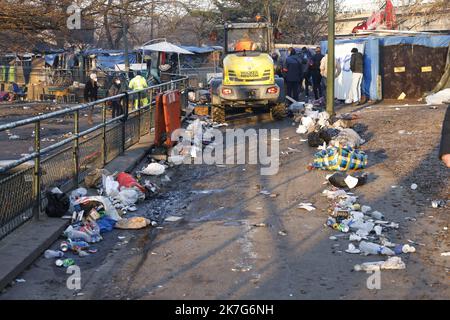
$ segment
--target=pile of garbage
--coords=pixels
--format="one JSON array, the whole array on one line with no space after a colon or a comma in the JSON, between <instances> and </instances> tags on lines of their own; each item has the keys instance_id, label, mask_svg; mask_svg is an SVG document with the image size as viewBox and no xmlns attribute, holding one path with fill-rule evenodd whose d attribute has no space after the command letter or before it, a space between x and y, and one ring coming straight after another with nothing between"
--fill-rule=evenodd
<instances>
[{"instance_id":1,"label":"pile of garbage","mask_svg":"<svg viewBox=\"0 0 450 320\"><path fill-rule=\"evenodd\" d=\"M47 193L48 204L46 208L47 214L52 217L61 217L68 212L73 213L69 217L72 221L63 233L65 240L61 242L59 250L48 250L44 253L46 258L58 258L54 263L58 266L68 267L75 264L74 257L62 259L70 254L80 257L85 257L98 252L93 246L103 240L103 234L115 229L140 229L149 226L157 226L157 222L140 216L124 217L127 213L137 211L136 204L158 192L158 187L147 179L142 186L131 174L123 172L111 175L106 169L97 169L87 175L85 179L86 187L97 188L99 195L89 196L86 188L79 188L71 192L69 197L58 188L54 188ZM153 163L143 174L157 174ZM159 165L158 172L162 172Z\"/></svg>"},{"instance_id":2,"label":"pile of garbage","mask_svg":"<svg viewBox=\"0 0 450 320\"><path fill-rule=\"evenodd\" d=\"M326 222L326 226L344 234L349 243L345 252L351 254L374 255L380 255L389 256L388 260L384 261L370 262L355 266L354 270L358 271L362 270L369 271L384 269L405 269L406 266L399 255L416 252L416 248L408 244L400 244L391 242L388 235L399 228L399 224L395 222L387 221L382 213L373 209L369 206L361 204L358 200L358 196L346 190L351 189L365 182L366 177L363 175L356 177L339 172L332 175L327 176L327 180L334 186L323 191L323 195L327 197L331 202L328 210L329 216ZM337 240L337 236L331 236L330 240ZM335 187L340 184L342 188Z\"/></svg>"},{"instance_id":3,"label":"pile of garbage","mask_svg":"<svg viewBox=\"0 0 450 320\"><path fill-rule=\"evenodd\" d=\"M299 124L296 133L306 136L309 146L318 148L319 150L314 157L314 161L311 167L320 169L336 171L345 171L355 169L364 169L367 165L367 155L358 148L366 142L352 127L352 121L358 119L357 114L344 114L331 118L329 114L325 111L321 111L310 103L305 104L300 102L295 102L289 108L290 112L294 115L294 122Z\"/></svg>"},{"instance_id":4,"label":"pile of garbage","mask_svg":"<svg viewBox=\"0 0 450 320\"><path fill-rule=\"evenodd\" d=\"M184 136L179 139L179 143L169 150L169 157L168 159L169 163L177 165L184 163L190 163L191 160L199 157L205 147L214 145L215 139L215 134L214 129L229 125L226 123L218 123L214 122L207 116L192 116L192 118L185 120L188 124L184 132Z\"/></svg>"}]
</instances>

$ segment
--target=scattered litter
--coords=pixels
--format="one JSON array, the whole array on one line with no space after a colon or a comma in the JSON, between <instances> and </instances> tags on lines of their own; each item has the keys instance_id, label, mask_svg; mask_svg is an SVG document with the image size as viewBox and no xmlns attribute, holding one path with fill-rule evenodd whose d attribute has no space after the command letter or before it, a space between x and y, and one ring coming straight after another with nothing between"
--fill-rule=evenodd
<instances>
[{"instance_id":1,"label":"scattered litter","mask_svg":"<svg viewBox=\"0 0 450 320\"><path fill-rule=\"evenodd\" d=\"M126 239L126 236L118 236L118 239L121 240Z\"/></svg>"},{"instance_id":2,"label":"scattered litter","mask_svg":"<svg viewBox=\"0 0 450 320\"><path fill-rule=\"evenodd\" d=\"M441 256L447 256L445 257L450 256L450 252L445 252L441 253Z\"/></svg>"},{"instance_id":3,"label":"scattered litter","mask_svg":"<svg viewBox=\"0 0 450 320\"><path fill-rule=\"evenodd\" d=\"M412 185L411 183L411 188L412 190L416 190L418 187L418 185L414 183Z\"/></svg>"},{"instance_id":4,"label":"scattered litter","mask_svg":"<svg viewBox=\"0 0 450 320\"><path fill-rule=\"evenodd\" d=\"M368 262L360 264L354 266L354 270L357 271L368 271L389 270L401 270L406 268L406 264L402 261L400 257L391 257L386 260L387 261Z\"/></svg>"},{"instance_id":5,"label":"scattered litter","mask_svg":"<svg viewBox=\"0 0 450 320\"><path fill-rule=\"evenodd\" d=\"M335 236L330 236L329 239L335 241L339 239Z\"/></svg>"},{"instance_id":6,"label":"scattered litter","mask_svg":"<svg viewBox=\"0 0 450 320\"><path fill-rule=\"evenodd\" d=\"M158 163L151 163L141 171L142 174L149 175L160 175L164 173L165 171L165 166Z\"/></svg>"},{"instance_id":7,"label":"scattered litter","mask_svg":"<svg viewBox=\"0 0 450 320\"><path fill-rule=\"evenodd\" d=\"M44 255L46 259L55 258L60 258L64 256L64 252L60 251L50 250L46 250L44 254Z\"/></svg>"},{"instance_id":8,"label":"scattered litter","mask_svg":"<svg viewBox=\"0 0 450 320\"><path fill-rule=\"evenodd\" d=\"M26 280L21 278L19 278L14 281L17 283L22 283L26 282Z\"/></svg>"},{"instance_id":9,"label":"scattered litter","mask_svg":"<svg viewBox=\"0 0 450 320\"><path fill-rule=\"evenodd\" d=\"M243 267L241 268L232 268L231 270L234 272L247 272L251 270L251 267Z\"/></svg>"},{"instance_id":10,"label":"scattered litter","mask_svg":"<svg viewBox=\"0 0 450 320\"><path fill-rule=\"evenodd\" d=\"M178 221L182 219L182 217L174 216L169 216L165 218L164 221L173 222L174 222Z\"/></svg>"},{"instance_id":11,"label":"scattered litter","mask_svg":"<svg viewBox=\"0 0 450 320\"><path fill-rule=\"evenodd\" d=\"M258 224L253 224L254 227L268 227L268 224L264 223L256 223Z\"/></svg>"},{"instance_id":12,"label":"scattered litter","mask_svg":"<svg viewBox=\"0 0 450 320\"><path fill-rule=\"evenodd\" d=\"M151 224L151 220L141 217L131 217L133 218L126 219L122 219L116 223L115 228L122 229L141 229L146 227Z\"/></svg>"},{"instance_id":13,"label":"scattered litter","mask_svg":"<svg viewBox=\"0 0 450 320\"><path fill-rule=\"evenodd\" d=\"M287 236L287 233L284 231L279 231L278 234L282 236Z\"/></svg>"},{"instance_id":14,"label":"scattered litter","mask_svg":"<svg viewBox=\"0 0 450 320\"><path fill-rule=\"evenodd\" d=\"M446 203L444 200L433 200L432 202L432 206L433 208L437 208L444 207Z\"/></svg>"},{"instance_id":15,"label":"scattered litter","mask_svg":"<svg viewBox=\"0 0 450 320\"><path fill-rule=\"evenodd\" d=\"M300 203L298 206L299 209L304 209L308 211L312 211L317 209L310 203Z\"/></svg>"},{"instance_id":16,"label":"scattered litter","mask_svg":"<svg viewBox=\"0 0 450 320\"><path fill-rule=\"evenodd\" d=\"M361 241L360 244L359 249L360 247L361 252L367 255L373 254L375 255L379 254L383 255L387 255L392 256L390 255L395 255L395 252L388 248L371 242Z\"/></svg>"},{"instance_id":17,"label":"scattered litter","mask_svg":"<svg viewBox=\"0 0 450 320\"><path fill-rule=\"evenodd\" d=\"M345 251L345 252L353 254L357 254L361 253L361 250L357 249L351 242L349 245L348 243L348 247Z\"/></svg>"},{"instance_id":18,"label":"scattered litter","mask_svg":"<svg viewBox=\"0 0 450 320\"><path fill-rule=\"evenodd\" d=\"M334 186L340 188L347 188L352 189L358 186L364 185L367 181L367 174L363 174L355 177L341 172L337 172L329 176L327 176L327 180Z\"/></svg>"},{"instance_id":19,"label":"scattered litter","mask_svg":"<svg viewBox=\"0 0 450 320\"><path fill-rule=\"evenodd\" d=\"M9 138L11 140L15 140L20 139L20 136L16 135L10 135Z\"/></svg>"}]
</instances>

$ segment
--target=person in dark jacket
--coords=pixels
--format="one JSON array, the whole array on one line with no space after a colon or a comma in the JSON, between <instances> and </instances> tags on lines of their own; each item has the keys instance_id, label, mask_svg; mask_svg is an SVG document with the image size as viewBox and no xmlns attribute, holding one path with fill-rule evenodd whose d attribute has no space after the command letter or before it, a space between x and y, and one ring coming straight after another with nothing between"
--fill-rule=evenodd
<instances>
[{"instance_id":1,"label":"person in dark jacket","mask_svg":"<svg viewBox=\"0 0 450 320\"><path fill-rule=\"evenodd\" d=\"M84 90L84 98L85 102L93 102L97 100L98 94L98 90L99 86L97 80L97 76L94 72L90 74L90 79L86 82ZM94 107L93 106L89 108L88 117L88 122L89 124L93 124L93 111Z\"/></svg>"},{"instance_id":2,"label":"person in dark jacket","mask_svg":"<svg viewBox=\"0 0 450 320\"><path fill-rule=\"evenodd\" d=\"M111 101L112 113L112 118L118 117L119 116L123 114L123 110L121 102L121 98L118 98ZM114 77L113 83L110 88L108 92L108 94L110 97L118 95L122 92L121 87L121 83L120 79L116 77L115 79Z\"/></svg>"},{"instance_id":3,"label":"person in dark jacket","mask_svg":"<svg viewBox=\"0 0 450 320\"><path fill-rule=\"evenodd\" d=\"M308 98L309 94L309 88L311 85L311 74L309 69L310 65L312 62L312 56L309 50L305 47L304 46L301 50L300 55L302 71L302 77L300 81L300 88L302 89L303 80L305 82L304 89L305 94L305 98Z\"/></svg>"},{"instance_id":4,"label":"person in dark jacket","mask_svg":"<svg viewBox=\"0 0 450 320\"><path fill-rule=\"evenodd\" d=\"M292 48L288 48L289 55L286 59L285 66L285 78L287 89L287 95L296 100L299 100L300 81L302 77L302 73L300 60L296 55L296 51Z\"/></svg>"},{"instance_id":5,"label":"person in dark jacket","mask_svg":"<svg viewBox=\"0 0 450 320\"><path fill-rule=\"evenodd\" d=\"M322 90L321 83L322 77L320 73L320 66L322 58L324 57L321 52L321 48L320 47L316 47L314 56L311 58L312 62L310 66L310 72L312 77L313 85L313 89L314 95L316 100L322 97Z\"/></svg>"},{"instance_id":6,"label":"person in dark jacket","mask_svg":"<svg viewBox=\"0 0 450 320\"><path fill-rule=\"evenodd\" d=\"M439 157L442 162L449 168L450 168L450 106L448 106L444 120L443 124L441 140L440 146Z\"/></svg>"},{"instance_id":7,"label":"person in dark jacket","mask_svg":"<svg viewBox=\"0 0 450 320\"><path fill-rule=\"evenodd\" d=\"M363 76L363 56L356 47L351 50L352 54L350 64L350 68L352 72L352 82L350 94L350 98L351 102L357 105L361 105L361 87Z\"/></svg>"}]
</instances>

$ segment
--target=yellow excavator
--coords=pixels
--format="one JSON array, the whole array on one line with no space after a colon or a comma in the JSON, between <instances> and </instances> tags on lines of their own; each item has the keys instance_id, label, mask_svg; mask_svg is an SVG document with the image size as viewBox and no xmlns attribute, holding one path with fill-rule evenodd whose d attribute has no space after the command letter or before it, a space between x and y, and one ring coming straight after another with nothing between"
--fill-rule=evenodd
<instances>
[{"instance_id":1,"label":"yellow excavator","mask_svg":"<svg viewBox=\"0 0 450 320\"><path fill-rule=\"evenodd\" d=\"M277 120L282 119L286 113L284 80L275 75L275 66L271 54L274 49L273 40L273 28L269 23L263 22L255 23L230 23L224 25L225 54L223 60L223 78L213 78L210 83L212 104L212 117L214 122L225 122L226 112L229 108L237 107L252 108L270 108L272 119Z\"/></svg>"}]
</instances>

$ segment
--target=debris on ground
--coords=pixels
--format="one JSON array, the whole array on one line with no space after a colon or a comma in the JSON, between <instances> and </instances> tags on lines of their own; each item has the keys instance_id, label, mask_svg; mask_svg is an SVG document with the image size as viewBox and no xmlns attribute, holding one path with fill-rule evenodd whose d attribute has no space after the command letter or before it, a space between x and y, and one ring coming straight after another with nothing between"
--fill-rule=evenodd
<instances>
[{"instance_id":1,"label":"debris on ground","mask_svg":"<svg viewBox=\"0 0 450 320\"><path fill-rule=\"evenodd\" d=\"M433 200L432 203L431 202L433 208L438 208L445 207L446 203L446 201L444 200Z\"/></svg>"},{"instance_id":2,"label":"debris on ground","mask_svg":"<svg viewBox=\"0 0 450 320\"><path fill-rule=\"evenodd\" d=\"M314 155L314 159L312 164L312 168L334 171L340 171L355 170L364 169L367 165L368 161L368 157L363 151L353 148L349 146L341 147L330 146L325 149L318 152Z\"/></svg>"},{"instance_id":3,"label":"debris on ground","mask_svg":"<svg viewBox=\"0 0 450 320\"><path fill-rule=\"evenodd\" d=\"M122 229L141 229L151 225L151 221L149 219L142 217L133 217L131 218L126 218L122 219L116 223L115 228Z\"/></svg>"},{"instance_id":4,"label":"debris on ground","mask_svg":"<svg viewBox=\"0 0 450 320\"><path fill-rule=\"evenodd\" d=\"M304 209L308 211L312 211L317 209L313 206L313 204L311 203L300 203L298 206L299 209Z\"/></svg>"},{"instance_id":5,"label":"debris on ground","mask_svg":"<svg viewBox=\"0 0 450 320\"><path fill-rule=\"evenodd\" d=\"M368 271L389 270L398 270L405 269L406 267L405 263L402 261L400 257L391 257L386 260L387 261L368 262L360 264L354 266L354 270L357 271Z\"/></svg>"},{"instance_id":6,"label":"debris on ground","mask_svg":"<svg viewBox=\"0 0 450 320\"><path fill-rule=\"evenodd\" d=\"M431 105L442 104L447 102L450 101L450 88L447 88L436 93L429 95L426 97L425 98L427 105Z\"/></svg>"},{"instance_id":7,"label":"debris on ground","mask_svg":"<svg viewBox=\"0 0 450 320\"><path fill-rule=\"evenodd\" d=\"M147 165L147 167L143 168L141 171L142 174L155 176L160 175L162 175L165 171L165 166L155 162Z\"/></svg>"},{"instance_id":8,"label":"debris on ground","mask_svg":"<svg viewBox=\"0 0 450 320\"><path fill-rule=\"evenodd\" d=\"M341 172L336 172L336 173L329 175L326 177L329 182L334 186L338 188L351 189L352 189L358 186L364 185L367 181L367 174L363 173L362 175L356 176L352 176L352 175Z\"/></svg>"},{"instance_id":9,"label":"debris on ground","mask_svg":"<svg viewBox=\"0 0 450 320\"><path fill-rule=\"evenodd\" d=\"M183 217L173 216L168 216L163 220L166 221L171 222L175 222L181 220L182 218Z\"/></svg>"}]
</instances>

